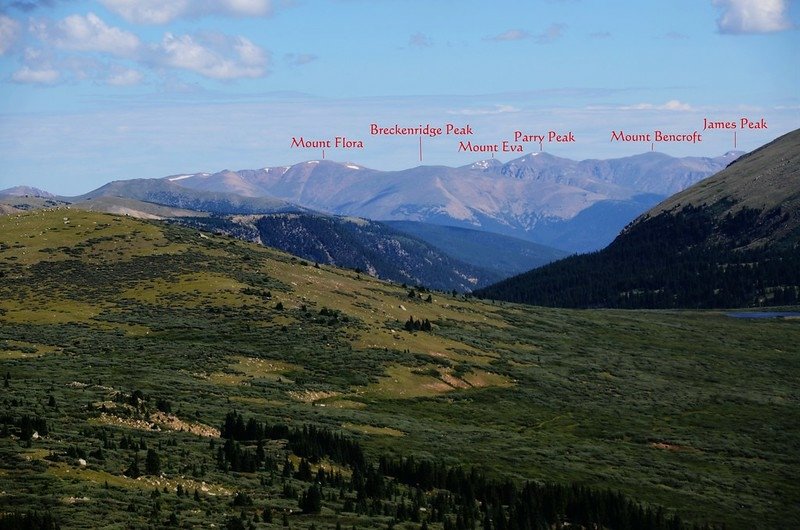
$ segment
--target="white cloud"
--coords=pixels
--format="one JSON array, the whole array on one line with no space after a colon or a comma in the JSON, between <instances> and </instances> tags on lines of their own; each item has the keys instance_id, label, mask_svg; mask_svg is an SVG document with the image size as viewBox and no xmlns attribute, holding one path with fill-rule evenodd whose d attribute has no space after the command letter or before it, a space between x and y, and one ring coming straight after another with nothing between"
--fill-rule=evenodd
<instances>
[{"instance_id":1,"label":"white cloud","mask_svg":"<svg viewBox=\"0 0 800 530\"><path fill-rule=\"evenodd\" d=\"M60 80L60 73L52 68L47 67L40 69L34 69L24 65L21 69L13 73L11 79L15 82L29 84L53 84Z\"/></svg>"},{"instance_id":2,"label":"white cloud","mask_svg":"<svg viewBox=\"0 0 800 530\"><path fill-rule=\"evenodd\" d=\"M165 24L179 18L195 18L208 15L217 15L243 17L268 16L273 12L272 0L172 0L168 1L160 0L100 0L106 7L120 15L130 22L145 24Z\"/></svg>"},{"instance_id":3,"label":"white cloud","mask_svg":"<svg viewBox=\"0 0 800 530\"><path fill-rule=\"evenodd\" d=\"M545 44L550 43L558 39L562 36L565 29L566 29L566 25L562 23L556 23L550 25L545 31L540 34L536 35L536 41L541 44Z\"/></svg>"},{"instance_id":4,"label":"white cloud","mask_svg":"<svg viewBox=\"0 0 800 530\"><path fill-rule=\"evenodd\" d=\"M257 78L266 75L270 54L244 37L230 37L220 34L207 34L196 36L186 35L176 36L167 32L160 44L153 47L153 61L162 65L194 72L206 77L223 80L239 78Z\"/></svg>"},{"instance_id":5,"label":"white cloud","mask_svg":"<svg viewBox=\"0 0 800 530\"><path fill-rule=\"evenodd\" d=\"M79 80L94 79L103 76L108 66L101 61L89 56L79 55L69 55L65 57L59 57L56 62L46 61L38 64L57 64L62 78L69 77Z\"/></svg>"},{"instance_id":6,"label":"white cloud","mask_svg":"<svg viewBox=\"0 0 800 530\"><path fill-rule=\"evenodd\" d=\"M524 30L520 29L509 29L509 30L489 38L487 39L493 41L500 42L520 40L527 39L531 37L530 33Z\"/></svg>"},{"instance_id":7,"label":"white cloud","mask_svg":"<svg viewBox=\"0 0 800 530\"><path fill-rule=\"evenodd\" d=\"M141 43L138 37L132 33L108 25L93 13L89 13L85 16L77 15L68 16L53 26L45 23L40 23L33 28L42 40L52 41L57 47L74 50L103 52L118 56L127 57L134 56L140 48Z\"/></svg>"},{"instance_id":8,"label":"white cloud","mask_svg":"<svg viewBox=\"0 0 800 530\"><path fill-rule=\"evenodd\" d=\"M468 108L456 110L448 110L447 114L455 115L472 116L493 115L518 112L520 111L520 109L510 105L495 105L494 108L489 109L485 108Z\"/></svg>"},{"instance_id":9,"label":"white cloud","mask_svg":"<svg viewBox=\"0 0 800 530\"><path fill-rule=\"evenodd\" d=\"M614 109L621 110L645 110L668 111L693 111L695 110L690 104L682 102L678 100L670 100L662 104L642 103L617 107L592 106L587 108L591 110L610 110Z\"/></svg>"},{"instance_id":10,"label":"white cloud","mask_svg":"<svg viewBox=\"0 0 800 530\"><path fill-rule=\"evenodd\" d=\"M85 15L71 15L55 23L44 20L33 20L30 24L30 33L57 49L84 52L96 52L133 60L146 67L161 66L191 71L210 78L225 80L240 78L256 78L266 75L269 62L269 53L244 37L233 37L218 33L206 33L198 35L176 35L166 32L160 43L144 43L134 34L116 27L110 26L92 12ZM59 64L69 77L79 79L93 78L118 86L140 83L143 77L140 72L113 64L85 65L90 57L77 54L49 58L46 65ZM47 71L41 58L27 56L24 61L28 69L21 76L30 77L30 72ZM313 60L313 56L306 55L295 58L300 64ZM247 2L240 2L237 9L245 10Z\"/></svg>"},{"instance_id":11,"label":"white cloud","mask_svg":"<svg viewBox=\"0 0 800 530\"><path fill-rule=\"evenodd\" d=\"M106 79L107 84L115 86L129 86L139 84L143 79L143 74L137 70L118 67L120 68L113 68Z\"/></svg>"},{"instance_id":12,"label":"white cloud","mask_svg":"<svg viewBox=\"0 0 800 530\"><path fill-rule=\"evenodd\" d=\"M718 29L722 33L736 34L757 33L771 33L790 29L792 25L788 17L788 0L712 0L713 4L723 10L721 16L717 20Z\"/></svg>"},{"instance_id":13,"label":"white cloud","mask_svg":"<svg viewBox=\"0 0 800 530\"><path fill-rule=\"evenodd\" d=\"M685 111L689 111L694 109L688 103L684 103L677 100L669 100L664 104L659 107L659 110L666 110Z\"/></svg>"},{"instance_id":14,"label":"white cloud","mask_svg":"<svg viewBox=\"0 0 800 530\"><path fill-rule=\"evenodd\" d=\"M173 0L165 2L161 0L101 0L106 7L131 22L147 24L165 24L184 15L188 8L189 4L189 0Z\"/></svg>"},{"instance_id":15,"label":"white cloud","mask_svg":"<svg viewBox=\"0 0 800 530\"><path fill-rule=\"evenodd\" d=\"M290 53L284 55L284 58L287 63L292 66L301 66L316 61L319 57L313 54L304 53L298 54Z\"/></svg>"},{"instance_id":16,"label":"white cloud","mask_svg":"<svg viewBox=\"0 0 800 530\"><path fill-rule=\"evenodd\" d=\"M430 37L418 31L409 38L409 45L416 47L429 47L433 45L433 43Z\"/></svg>"},{"instance_id":17,"label":"white cloud","mask_svg":"<svg viewBox=\"0 0 800 530\"><path fill-rule=\"evenodd\" d=\"M48 50L31 47L27 47L19 54L22 61L22 67L20 68L11 75L11 80L16 83L35 84L44 84L49 85L64 81L64 69L69 69L72 65L59 64L59 69L53 68L54 60L54 55Z\"/></svg>"},{"instance_id":18,"label":"white cloud","mask_svg":"<svg viewBox=\"0 0 800 530\"><path fill-rule=\"evenodd\" d=\"M219 4L216 12L222 14L226 13L237 16L265 16L271 14L273 9L271 0L222 0L218 2L210 1L210 5Z\"/></svg>"},{"instance_id":19,"label":"white cloud","mask_svg":"<svg viewBox=\"0 0 800 530\"><path fill-rule=\"evenodd\" d=\"M117 86L127 86L140 83L144 79L144 74L127 66L114 61L88 54L72 53L57 53L51 48L27 47L19 54L24 66L11 76L11 80L20 83L52 84L87 80Z\"/></svg>"},{"instance_id":20,"label":"white cloud","mask_svg":"<svg viewBox=\"0 0 800 530\"><path fill-rule=\"evenodd\" d=\"M26 63L29 64L33 62L41 61L45 60L45 55L42 50L37 48L27 47L24 51L22 55L23 58Z\"/></svg>"},{"instance_id":21,"label":"white cloud","mask_svg":"<svg viewBox=\"0 0 800 530\"><path fill-rule=\"evenodd\" d=\"M549 26L542 32L535 35L523 29L511 29L487 39L492 41L499 42L514 41L534 38L537 43L542 44L550 43L560 38L567 26L562 23L554 23Z\"/></svg>"},{"instance_id":22,"label":"white cloud","mask_svg":"<svg viewBox=\"0 0 800 530\"><path fill-rule=\"evenodd\" d=\"M0 55L2 55L11 48L19 35L19 23L9 17L0 14Z\"/></svg>"}]
</instances>

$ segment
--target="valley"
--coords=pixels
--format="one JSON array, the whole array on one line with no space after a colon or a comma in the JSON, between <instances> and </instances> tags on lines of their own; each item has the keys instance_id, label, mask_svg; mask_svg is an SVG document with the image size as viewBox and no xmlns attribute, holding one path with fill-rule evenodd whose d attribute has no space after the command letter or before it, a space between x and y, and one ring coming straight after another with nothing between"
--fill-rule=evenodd
<instances>
[{"instance_id":1,"label":"valley","mask_svg":"<svg viewBox=\"0 0 800 530\"><path fill-rule=\"evenodd\" d=\"M0 530L798 530L800 525L800 84L796 68L800 9L792 0L710 0L673 3L554 0L505 2L225 0L8 0L0 6Z\"/></svg>"},{"instance_id":2,"label":"valley","mask_svg":"<svg viewBox=\"0 0 800 530\"><path fill-rule=\"evenodd\" d=\"M485 517L454 505L431 514L438 489L423 491L415 512L409 508L418 491L384 468L390 489L360 506L352 482L353 465L320 434L321 452L311 452L291 430L313 425L359 445L370 463L383 456L479 471L494 480L542 484L538 499L553 499L558 485L581 484L560 517L582 518L574 507L608 490L688 524L764 529L799 524L798 489L791 470L798 466L797 345L800 331L795 319L736 320L719 311L642 311L549 309L486 301L384 282L354 271L306 263L290 255L228 237L168 224L63 207L0 216L0 365L4 380L0 466L1 503L25 513L49 514L67 528L82 526L243 525L287 524L298 528L336 526L416 528L423 520L431 528L454 528L466 517ZM246 435L219 435L232 411L268 426L286 425L258 443ZM307 457L314 473L324 468L329 475L318 488L298 468ZM431 321L431 331L406 330L408 320ZM319 494L322 503L303 512L301 499ZM510 525L517 511L501 502L500 512Z\"/></svg>"},{"instance_id":3,"label":"valley","mask_svg":"<svg viewBox=\"0 0 800 530\"><path fill-rule=\"evenodd\" d=\"M800 147L800 131L795 130L738 159L724 170L674 195L651 208L624 229L609 246L599 252L573 256L503 281L477 292L478 296L557 307L692 308L756 307L794 305L800 300Z\"/></svg>"}]
</instances>

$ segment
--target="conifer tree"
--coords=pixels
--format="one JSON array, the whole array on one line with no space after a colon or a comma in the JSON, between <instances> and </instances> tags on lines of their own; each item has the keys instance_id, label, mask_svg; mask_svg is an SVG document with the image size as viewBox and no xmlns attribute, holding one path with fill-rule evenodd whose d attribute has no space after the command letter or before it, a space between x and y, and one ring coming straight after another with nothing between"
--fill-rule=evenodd
<instances>
[{"instance_id":1,"label":"conifer tree","mask_svg":"<svg viewBox=\"0 0 800 530\"><path fill-rule=\"evenodd\" d=\"M160 458L157 452L152 449L148 449L147 453L146 458L145 466L146 474L151 475L159 475L161 472L161 467Z\"/></svg>"}]
</instances>

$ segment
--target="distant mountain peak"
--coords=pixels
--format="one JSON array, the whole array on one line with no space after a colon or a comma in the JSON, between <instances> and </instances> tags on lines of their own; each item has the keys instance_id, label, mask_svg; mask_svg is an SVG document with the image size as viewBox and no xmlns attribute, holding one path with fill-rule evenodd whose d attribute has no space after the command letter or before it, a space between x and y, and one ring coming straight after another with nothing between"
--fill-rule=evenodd
<instances>
[{"instance_id":1,"label":"distant mountain peak","mask_svg":"<svg viewBox=\"0 0 800 530\"><path fill-rule=\"evenodd\" d=\"M0 191L0 196L13 197L22 197L26 196L44 198L53 198L56 196L41 189L29 186L17 186L9 188Z\"/></svg>"},{"instance_id":2,"label":"distant mountain peak","mask_svg":"<svg viewBox=\"0 0 800 530\"><path fill-rule=\"evenodd\" d=\"M608 247L596 253L575 256L507 280L479 291L477 295L533 304L575 307L669 308L714 308L794 305L800 300L800 144L799 128L740 158L738 162L659 203L628 226ZM719 160L694 158L691 163ZM738 157L739 152L728 152L727 157Z\"/></svg>"},{"instance_id":3,"label":"distant mountain peak","mask_svg":"<svg viewBox=\"0 0 800 530\"><path fill-rule=\"evenodd\" d=\"M729 167L706 180L702 186L694 185L676 194L657 205L638 220L639 222L663 212L679 210L688 206L701 207L717 205L717 215L733 213L743 207L760 210L782 207L793 214L800 210L800 174L797 163L800 158L800 128L780 137L750 153L734 166ZM742 153L730 150L726 155L741 157Z\"/></svg>"},{"instance_id":4,"label":"distant mountain peak","mask_svg":"<svg viewBox=\"0 0 800 530\"><path fill-rule=\"evenodd\" d=\"M482 160L466 166L461 166L469 169L478 170L487 170L498 167L502 166L504 164L502 162L493 158Z\"/></svg>"}]
</instances>

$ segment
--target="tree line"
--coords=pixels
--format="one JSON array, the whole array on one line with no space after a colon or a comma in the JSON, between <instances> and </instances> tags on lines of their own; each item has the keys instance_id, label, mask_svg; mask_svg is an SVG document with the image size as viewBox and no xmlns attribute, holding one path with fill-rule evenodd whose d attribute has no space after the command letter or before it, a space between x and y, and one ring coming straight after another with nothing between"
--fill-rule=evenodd
<instances>
[{"instance_id":1,"label":"tree line","mask_svg":"<svg viewBox=\"0 0 800 530\"><path fill-rule=\"evenodd\" d=\"M717 219L708 208L688 206L675 213L664 213L632 226L606 248L594 253L569 257L477 291L475 296L554 307L592 308L597 307L624 308L714 308L792 305L800 302L800 233L788 234L779 241L770 240L788 220L788 213L778 208L765 213L745 208ZM754 246L753 241L766 241Z\"/></svg>"},{"instance_id":2,"label":"tree line","mask_svg":"<svg viewBox=\"0 0 800 530\"><path fill-rule=\"evenodd\" d=\"M311 483L298 497L297 490L285 483L285 496L298 499L298 505L304 513L319 513L324 500L337 498L342 501L342 511L371 516L391 516L395 522L419 522L421 530L427 530L428 524L441 523L443 530L541 530L570 525L586 528L598 528L664 530L684 530L698 527L684 523L679 516L667 513L663 508L645 506L616 491L592 488L584 485L529 482L521 484L512 480L491 478L477 469L448 465L440 461L383 455L375 464L366 461L359 443L327 429L307 425L293 429L281 424L269 425L234 411L227 414L221 431L227 447L242 442L258 442L257 455L264 439L286 439L292 452L301 451L300 469L295 473L290 460L285 462L283 475ZM348 482L339 474L326 473L321 467L314 475L308 462L312 459L328 458L351 468L351 476ZM339 494L326 495L325 488L339 488Z\"/></svg>"}]
</instances>

